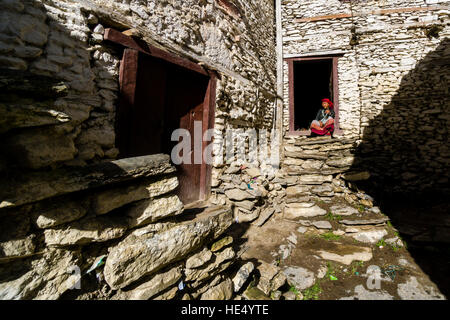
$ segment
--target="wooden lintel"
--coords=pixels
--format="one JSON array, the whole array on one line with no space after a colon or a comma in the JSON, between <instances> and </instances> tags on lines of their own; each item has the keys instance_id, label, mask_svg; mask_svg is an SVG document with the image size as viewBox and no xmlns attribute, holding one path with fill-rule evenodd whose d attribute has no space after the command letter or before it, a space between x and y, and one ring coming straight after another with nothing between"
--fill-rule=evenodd
<instances>
[{"instance_id":1,"label":"wooden lintel","mask_svg":"<svg viewBox=\"0 0 450 320\"><path fill-rule=\"evenodd\" d=\"M184 58L179 57L171 53L155 47L146 43L142 41L138 41L133 38L122 33L116 30L111 28L106 28L104 35L104 39L124 46L152 56L154 57L163 59L172 63L191 70L197 72L206 76L209 76L208 72L198 64Z\"/></svg>"},{"instance_id":2,"label":"wooden lintel","mask_svg":"<svg viewBox=\"0 0 450 320\"><path fill-rule=\"evenodd\" d=\"M417 12L421 12L434 11L439 10L448 9L448 6L426 6L422 7L409 7L405 8L383 9L375 10L367 12L353 14L353 16L358 17L370 15L380 15L398 13ZM352 13L343 13L341 14L336 14L319 16L304 18L298 18L294 20L296 23L313 22L329 20L335 19L352 18Z\"/></svg>"}]
</instances>

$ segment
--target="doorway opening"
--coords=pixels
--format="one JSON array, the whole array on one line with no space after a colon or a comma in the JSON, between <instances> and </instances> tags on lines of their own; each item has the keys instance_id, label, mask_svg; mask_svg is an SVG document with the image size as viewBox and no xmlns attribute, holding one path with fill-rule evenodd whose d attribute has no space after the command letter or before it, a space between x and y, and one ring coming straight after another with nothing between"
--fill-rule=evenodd
<instances>
[{"instance_id":1,"label":"doorway opening","mask_svg":"<svg viewBox=\"0 0 450 320\"><path fill-rule=\"evenodd\" d=\"M328 97L334 104L334 109L336 113L335 123L336 131L338 130L338 98L337 75L337 57L321 57L319 58L301 58L291 59L288 61L289 67L290 118L290 129L291 133L304 134L309 134L310 123L315 119L317 113L321 108L321 100Z\"/></svg>"},{"instance_id":2,"label":"doorway opening","mask_svg":"<svg viewBox=\"0 0 450 320\"><path fill-rule=\"evenodd\" d=\"M115 31L109 31L107 36L127 46L124 51L120 66L120 95L116 120L116 142L120 152L119 157L124 158L163 153L170 155L174 146L180 142L171 140L172 132L177 129L186 129L191 134L191 144L192 150L194 143L194 121L202 121L202 136L205 131L213 126L213 116L215 100L215 76L207 72L194 63L153 47L143 47L133 39ZM204 200L209 193L210 183L210 166L205 163L194 164L194 155L191 151L191 163L176 165L179 184L176 192L183 204L189 204L199 200ZM207 143L203 142L202 149L206 148ZM125 43L123 37L127 38Z\"/></svg>"}]
</instances>

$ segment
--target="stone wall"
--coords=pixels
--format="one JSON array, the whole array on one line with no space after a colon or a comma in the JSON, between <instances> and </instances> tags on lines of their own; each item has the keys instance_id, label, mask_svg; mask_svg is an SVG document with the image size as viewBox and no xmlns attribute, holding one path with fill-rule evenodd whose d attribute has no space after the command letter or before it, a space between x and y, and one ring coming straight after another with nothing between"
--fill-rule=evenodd
<instances>
[{"instance_id":1,"label":"stone wall","mask_svg":"<svg viewBox=\"0 0 450 320\"><path fill-rule=\"evenodd\" d=\"M224 143L225 131L232 128L270 129L273 125L275 98L275 47L274 10L272 1L209 0L205 1L92 1L12 0L2 2L2 19L0 45L0 66L4 71L2 75L1 113L5 114L0 138L4 147L0 159L0 169L10 171L37 170L68 166L82 166L100 161L117 158L119 152L115 143L115 114L118 97L118 78L122 48L103 40L104 28L111 27L121 31L132 29L133 35L151 44L198 63L218 73L214 127L214 155L225 151L219 147ZM215 163L213 174L217 175L229 165L232 159L227 164ZM24 81L35 87L25 90L21 86Z\"/></svg>"},{"instance_id":2,"label":"stone wall","mask_svg":"<svg viewBox=\"0 0 450 320\"><path fill-rule=\"evenodd\" d=\"M137 36L146 41L199 63L210 69L218 72L216 119L217 142L226 127L271 127L273 114L275 67L273 5L272 1L215 1L81 1L77 2L45 0L41 1L13 0L2 2L2 13L0 63L1 68L20 71L14 73L17 77L26 78L35 75L47 76L58 80L67 87L64 98L54 95L43 100L36 97L10 96L21 92L16 90L3 97L21 108L2 106L9 114L18 109L30 109L33 104L51 117L56 118L52 126L41 117L24 125L17 125L20 129L2 138L7 149L1 160L5 165L37 169L50 166L69 165L82 165L94 161L116 157L114 123L117 98L119 64L122 54L120 48L103 42L103 32L106 27L113 27L122 30L134 28ZM37 148L37 144L53 146L50 148Z\"/></svg>"},{"instance_id":3,"label":"stone wall","mask_svg":"<svg viewBox=\"0 0 450 320\"><path fill-rule=\"evenodd\" d=\"M2 152L0 156L1 185L0 214L2 221L0 295L1 299L114 298L165 299L177 297L186 292L193 298L215 298L218 294L230 297L231 281L222 274L237 257L227 238L211 249L210 242L224 232L233 220L230 207L212 207L197 215L185 210L172 191L178 184L167 156L156 156L158 165L138 159L154 159L154 157L116 160L119 152L115 143L115 120L119 85L118 80L122 48L103 40L104 30L109 27L122 31L133 29L133 35L146 42L199 64L218 73L215 118L215 143L217 147L227 128L272 128L275 95L275 40L273 2L231 0L173 1L140 0L124 1L9 0L0 2L0 116ZM73 267L79 267L83 275L82 290L66 290L74 283L69 271ZM104 263L104 271L85 274L94 263ZM218 164L212 171L216 176L228 168L230 164Z\"/></svg>"},{"instance_id":4,"label":"stone wall","mask_svg":"<svg viewBox=\"0 0 450 320\"><path fill-rule=\"evenodd\" d=\"M356 157L371 174L370 184L376 188L400 192L421 192L427 189L448 192L449 155L448 150L448 119L443 108L448 95L448 66L449 8L445 1L412 0L394 1L283 1L283 53L285 58L308 56L338 55L339 117L343 137L360 139L359 147L354 150ZM287 136L289 119L287 63L285 61L284 76L284 129ZM358 170L362 167L355 164L350 170ZM304 137L293 137L286 140L300 140Z\"/></svg>"},{"instance_id":5,"label":"stone wall","mask_svg":"<svg viewBox=\"0 0 450 320\"><path fill-rule=\"evenodd\" d=\"M61 169L45 174L39 173L24 176L2 189L0 256L0 299L121 299L180 298L184 295L198 298L216 284L231 280L222 274L235 260L237 254L229 246L233 239L229 236L218 242L213 242L234 222L230 207L217 206L194 212L187 211L173 191L178 185L174 167L170 165L169 156L160 154L93 164L82 168ZM208 282L214 277L214 285ZM234 293L230 285L229 294Z\"/></svg>"}]
</instances>

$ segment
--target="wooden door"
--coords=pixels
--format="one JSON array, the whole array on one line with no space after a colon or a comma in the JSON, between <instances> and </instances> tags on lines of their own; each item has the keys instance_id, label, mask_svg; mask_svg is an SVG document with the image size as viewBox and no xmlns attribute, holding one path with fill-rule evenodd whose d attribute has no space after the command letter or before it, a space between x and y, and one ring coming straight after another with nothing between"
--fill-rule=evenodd
<instances>
[{"instance_id":1,"label":"wooden door","mask_svg":"<svg viewBox=\"0 0 450 320\"><path fill-rule=\"evenodd\" d=\"M170 142L169 147L165 149L169 154L178 141L170 141L170 137L174 129L182 128L189 131L191 139L191 153L190 155L191 163L178 165L177 170L179 181L179 186L177 193L184 204L193 202L200 199L201 195L201 180L205 178L202 174L202 164L194 164L194 150L195 138L201 140L203 136L195 137L195 120L203 124L203 114L206 107L205 100L207 93L209 78L189 70L175 66L170 66L168 73L170 75L167 81L166 102L166 127L165 142ZM201 131L200 135L202 135L206 127L201 126ZM204 145L200 145L201 153Z\"/></svg>"},{"instance_id":2,"label":"wooden door","mask_svg":"<svg viewBox=\"0 0 450 320\"><path fill-rule=\"evenodd\" d=\"M179 186L176 191L183 203L187 204L203 198L209 185L206 179L210 179L208 174L209 169L205 163L195 164L194 157L195 121L200 121L201 133L197 139L201 140L204 132L213 124L210 106L214 101L214 93L215 87L212 83L210 77L140 52L133 49L126 49L122 60L120 78L121 97L117 114L117 134L120 157L132 157L151 154L162 153L171 154L172 148L179 142L170 140L173 131L180 128L187 129L191 136L191 163L177 166L177 175L179 179ZM207 145L200 142L201 154Z\"/></svg>"},{"instance_id":3,"label":"wooden door","mask_svg":"<svg viewBox=\"0 0 450 320\"><path fill-rule=\"evenodd\" d=\"M177 166L177 168L179 183L178 194L183 203L190 203L200 199L201 171L201 164L195 164L194 154L195 134L194 130L195 126L195 121L202 121L203 115L203 102L186 113L180 120L180 127L188 130L191 137L191 150L190 154L191 164L182 164Z\"/></svg>"}]
</instances>

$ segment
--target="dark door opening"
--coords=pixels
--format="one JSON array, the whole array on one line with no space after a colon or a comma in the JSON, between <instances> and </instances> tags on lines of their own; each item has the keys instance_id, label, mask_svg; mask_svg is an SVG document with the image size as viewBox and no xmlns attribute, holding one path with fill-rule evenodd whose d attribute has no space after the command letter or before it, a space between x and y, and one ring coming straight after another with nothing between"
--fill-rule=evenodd
<instances>
[{"instance_id":1,"label":"dark door opening","mask_svg":"<svg viewBox=\"0 0 450 320\"><path fill-rule=\"evenodd\" d=\"M117 116L117 145L120 151L120 158L133 157L161 153L170 154L177 141L171 141L171 136L173 131L180 128L187 129L191 135L191 146L193 146L194 132L194 121L203 121L202 131L206 130L211 123L208 121L211 89L211 78L207 76L162 59L131 49L125 49L121 67L121 96ZM206 182L205 164L193 164L193 152L191 164L182 164L177 166L177 175L180 182L176 192L184 204L191 203L204 197Z\"/></svg>"},{"instance_id":2,"label":"dark door opening","mask_svg":"<svg viewBox=\"0 0 450 320\"><path fill-rule=\"evenodd\" d=\"M339 131L338 120L338 98L337 75L337 57L324 57L322 58L297 58L288 60L289 67L290 131L302 134L308 134L311 123L315 118L318 111L321 107L321 100L328 97L334 104L336 115L335 121L336 131Z\"/></svg>"},{"instance_id":3,"label":"dark door opening","mask_svg":"<svg viewBox=\"0 0 450 320\"><path fill-rule=\"evenodd\" d=\"M328 98L332 99L333 95L332 59L327 59L325 60L320 60L298 61L294 62L294 102L295 100L294 126L295 130L308 130L311 122L315 117L318 111L321 107L321 100L324 98Z\"/></svg>"}]
</instances>

